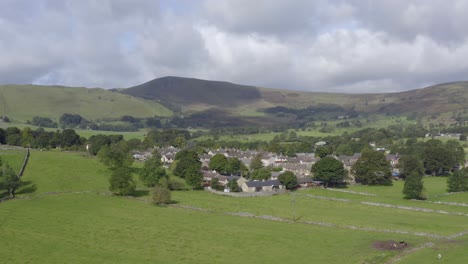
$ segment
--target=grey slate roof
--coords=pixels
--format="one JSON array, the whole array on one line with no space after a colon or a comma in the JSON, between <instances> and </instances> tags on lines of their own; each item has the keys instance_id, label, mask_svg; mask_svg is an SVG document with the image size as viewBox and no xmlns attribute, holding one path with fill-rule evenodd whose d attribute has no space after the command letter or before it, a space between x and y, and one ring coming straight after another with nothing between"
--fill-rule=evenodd
<instances>
[{"instance_id":1,"label":"grey slate roof","mask_svg":"<svg viewBox=\"0 0 468 264\"><path fill-rule=\"evenodd\" d=\"M265 181L252 181L246 182L246 185L249 187L256 187L273 186L277 186L281 185L280 181L278 180L267 180Z\"/></svg>"}]
</instances>

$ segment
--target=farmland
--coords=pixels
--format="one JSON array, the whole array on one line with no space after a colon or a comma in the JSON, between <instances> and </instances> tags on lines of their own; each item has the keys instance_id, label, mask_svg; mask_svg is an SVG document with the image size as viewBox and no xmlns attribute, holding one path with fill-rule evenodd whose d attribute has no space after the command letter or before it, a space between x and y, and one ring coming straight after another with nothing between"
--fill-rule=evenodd
<instances>
[{"instance_id":1,"label":"farmland","mask_svg":"<svg viewBox=\"0 0 468 264\"><path fill-rule=\"evenodd\" d=\"M0 253L5 261L12 263L130 263L251 263L302 263L306 260L312 263L396 263L428 263L435 262L438 253L442 253L444 263L466 263L468 259L466 248L468 244L468 220L467 193L446 194L445 177L428 177L424 179L428 201L403 200L401 193L403 182L399 181L392 186L380 187L354 186L344 189L328 189L314 188L266 197L233 198L202 191L172 191L173 204L166 207L158 207L150 204L147 189L140 187L137 197L114 197L107 191L109 171L95 158L82 153L51 151L33 151L23 179L28 185L21 188L17 199L0 204L0 222L3 238L0 244ZM373 246L377 241L407 241L408 247L401 250L380 250ZM2 158L9 161L22 160L21 151L2 150ZM136 172L141 164L134 164Z\"/></svg>"}]
</instances>

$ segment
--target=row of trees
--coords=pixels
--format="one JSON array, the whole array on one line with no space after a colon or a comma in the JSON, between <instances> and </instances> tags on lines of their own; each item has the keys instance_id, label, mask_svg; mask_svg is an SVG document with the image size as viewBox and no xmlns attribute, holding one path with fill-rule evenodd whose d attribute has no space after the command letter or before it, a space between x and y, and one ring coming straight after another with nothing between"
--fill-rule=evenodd
<instances>
[{"instance_id":1,"label":"row of trees","mask_svg":"<svg viewBox=\"0 0 468 264\"><path fill-rule=\"evenodd\" d=\"M16 127L9 127L5 129L0 128L0 144L6 144L14 146L18 146L38 148L50 148L61 147L68 148L73 147L77 148L84 145L86 139L78 135L74 130L70 129L58 130L54 132L45 131L44 129L40 128L33 130L31 128L27 127L22 130Z\"/></svg>"}]
</instances>

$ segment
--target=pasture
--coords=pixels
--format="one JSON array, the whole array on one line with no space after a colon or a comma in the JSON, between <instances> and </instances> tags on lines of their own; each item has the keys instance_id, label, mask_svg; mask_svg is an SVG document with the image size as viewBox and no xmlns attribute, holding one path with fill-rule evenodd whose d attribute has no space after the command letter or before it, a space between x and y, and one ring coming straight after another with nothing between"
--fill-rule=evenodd
<instances>
[{"instance_id":1,"label":"pasture","mask_svg":"<svg viewBox=\"0 0 468 264\"><path fill-rule=\"evenodd\" d=\"M389 187L354 186L344 189L327 189L315 188L265 197L234 198L202 191L172 191L173 204L166 207L158 207L150 204L147 189L140 187L137 197L114 197L107 191L109 171L93 157L81 153L33 151L23 179L30 184L21 188L17 199L0 204L0 225L3 238L0 243L0 254L5 262L16 263L239 263L437 263L437 254L443 254L442 263L468 263L468 193L449 194L445 192L445 177L429 177L424 179L428 201L409 201L402 199L402 180ZM377 241L407 241L407 248L382 250L375 247ZM136 172L142 163L135 163ZM7 155L3 150L2 158Z\"/></svg>"}]
</instances>

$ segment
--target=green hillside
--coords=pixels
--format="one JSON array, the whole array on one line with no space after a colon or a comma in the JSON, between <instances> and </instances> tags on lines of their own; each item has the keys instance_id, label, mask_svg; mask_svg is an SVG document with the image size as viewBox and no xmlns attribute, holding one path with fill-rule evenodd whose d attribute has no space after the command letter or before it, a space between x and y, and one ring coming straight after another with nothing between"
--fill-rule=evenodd
<instances>
[{"instance_id":1,"label":"green hillside","mask_svg":"<svg viewBox=\"0 0 468 264\"><path fill-rule=\"evenodd\" d=\"M396 93L355 94L312 92L285 90L239 85L231 83L178 77L163 77L140 85L122 90L119 92L141 98L154 100L161 103L185 118L179 125L187 127L223 127L283 125L288 126L302 126L308 122L315 121L328 121L339 120L338 116L352 118L358 116L368 118L378 116L406 116L421 120L426 124L441 124L450 125L456 123L456 116L468 121L468 82L457 82L437 85L420 89Z\"/></svg>"},{"instance_id":2,"label":"green hillside","mask_svg":"<svg viewBox=\"0 0 468 264\"><path fill-rule=\"evenodd\" d=\"M235 116L262 116L262 110L267 108L281 106L298 109L309 107L315 107L324 105L341 107L347 110L354 110L364 113L395 114L407 114L415 112L423 115L449 112L468 108L468 82L457 82L437 85L421 89L397 93L363 94L323 93L285 90L239 85L230 83L177 77L164 77L133 87L123 90L122 93L129 94L137 97L162 101L167 105L175 110L187 113L201 112L211 109L222 109Z\"/></svg>"},{"instance_id":3,"label":"green hillside","mask_svg":"<svg viewBox=\"0 0 468 264\"><path fill-rule=\"evenodd\" d=\"M24 121L29 120L35 116L49 117L57 120L64 113L70 113L79 114L88 119L93 119L119 117L125 115L129 115L137 117L164 116L170 116L173 112L157 102L146 100L102 89L72 88L68 87L54 86L20 85L0 85L0 115L5 115L14 120Z\"/></svg>"},{"instance_id":4,"label":"green hillside","mask_svg":"<svg viewBox=\"0 0 468 264\"><path fill-rule=\"evenodd\" d=\"M442 84L420 89L397 93L365 94L323 93L273 89L241 85L225 82L176 77L162 77L137 86L121 90L88 89L52 86L18 85L0 85L0 113L19 123L30 120L35 116L51 117L55 121L64 113L72 113L79 114L89 120L108 118L116 118L126 115L137 117L170 116L175 111L180 119L171 125L179 127L216 127L294 125L323 120L330 121L337 120L338 116L358 115L368 118L374 116L408 116L417 117L427 124L455 124L455 117L468 120L468 82L458 82Z\"/></svg>"}]
</instances>

